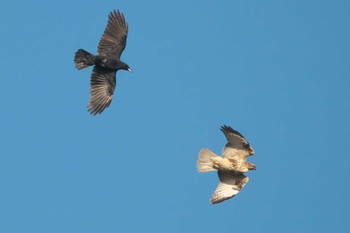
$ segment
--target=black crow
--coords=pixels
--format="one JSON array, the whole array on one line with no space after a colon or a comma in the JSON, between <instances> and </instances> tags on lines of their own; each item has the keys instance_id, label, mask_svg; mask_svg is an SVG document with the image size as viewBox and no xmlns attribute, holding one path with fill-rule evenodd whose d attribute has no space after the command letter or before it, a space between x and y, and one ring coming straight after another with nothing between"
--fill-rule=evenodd
<instances>
[{"instance_id":1,"label":"black crow","mask_svg":"<svg viewBox=\"0 0 350 233\"><path fill-rule=\"evenodd\" d=\"M98 55L94 55L80 48L75 54L74 62L77 69L79 70L90 66L94 66L91 76L90 85L90 98L88 106L88 111L93 115L102 113L111 103L116 83L116 72L121 69L133 72L128 65L120 60L120 57L126 45L128 30L128 25L122 13L114 11L110 13L107 25L103 35L100 40L98 47Z\"/></svg>"}]
</instances>

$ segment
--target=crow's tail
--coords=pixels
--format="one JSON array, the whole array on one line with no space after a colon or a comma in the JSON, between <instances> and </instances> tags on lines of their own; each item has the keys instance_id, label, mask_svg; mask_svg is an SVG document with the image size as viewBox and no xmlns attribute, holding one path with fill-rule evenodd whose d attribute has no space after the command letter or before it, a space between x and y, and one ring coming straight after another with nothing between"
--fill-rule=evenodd
<instances>
[{"instance_id":1,"label":"crow's tail","mask_svg":"<svg viewBox=\"0 0 350 233\"><path fill-rule=\"evenodd\" d=\"M79 49L75 54L74 60L76 68L79 70L95 64L95 59L96 57L88 52L82 49Z\"/></svg>"}]
</instances>

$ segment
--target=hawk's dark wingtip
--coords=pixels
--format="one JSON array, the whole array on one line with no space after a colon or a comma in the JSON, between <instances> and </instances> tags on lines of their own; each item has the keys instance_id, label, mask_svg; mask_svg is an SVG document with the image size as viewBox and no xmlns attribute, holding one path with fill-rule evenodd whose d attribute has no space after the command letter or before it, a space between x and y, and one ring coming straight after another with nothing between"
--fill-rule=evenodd
<instances>
[{"instance_id":1,"label":"hawk's dark wingtip","mask_svg":"<svg viewBox=\"0 0 350 233\"><path fill-rule=\"evenodd\" d=\"M226 125L222 125L224 126L221 126L220 130L224 133L227 132L225 133L229 133L236 134L245 139L243 135L239 132L231 127Z\"/></svg>"},{"instance_id":2,"label":"hawk's dark wingtip","mask_svg":"<svg viewBox=\"0 0 350 233\"><path fill-rule=\"evenodd\" d=\"M229 126L225 125L224 125L222 126L221 126L220 130L223 132L233 132L237 130L235 130Z\"/></svg>"}]
</instances>

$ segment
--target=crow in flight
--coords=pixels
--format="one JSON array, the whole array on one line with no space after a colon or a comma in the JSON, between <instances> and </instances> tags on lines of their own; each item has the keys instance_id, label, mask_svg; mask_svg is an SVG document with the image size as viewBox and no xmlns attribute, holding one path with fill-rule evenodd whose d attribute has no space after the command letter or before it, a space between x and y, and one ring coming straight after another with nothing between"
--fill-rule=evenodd
<instances>
[{"instance_id":1,"label":"crow in flight","mask_svg":"<svg viewBox=\"0 0 350 233\"><path fill-rule=\"evenodd\" d=\"M120 60L120 57L126 45L128 30L128 25L122 13L114 11L109 14L108 22L103 35L100 40L98 47L98 55L94 55L80 48L75 54L74 62L77 69L79 70L90 66L94 66L92 71L90 83L90 98L88 106L88 111L93 115L102 113L111 103L116 84L116 72L121 69L133 72L128 65Z\"/></svg>"}]
</instances>

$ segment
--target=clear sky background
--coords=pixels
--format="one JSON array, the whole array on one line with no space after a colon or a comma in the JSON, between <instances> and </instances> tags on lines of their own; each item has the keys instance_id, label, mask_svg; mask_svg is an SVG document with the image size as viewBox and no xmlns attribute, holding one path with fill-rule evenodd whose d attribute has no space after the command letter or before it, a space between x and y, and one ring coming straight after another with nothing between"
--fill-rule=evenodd
<instances>
[{"instance_id":1,"label":"clear sky background","mask_svg":"<svg viewBox=\"0 0 350 233\"><path fill-rule=\"evenodd\" d=\"M290 1L268 0L211 1L195 0L164 1L160 0L136 1L8 1L0 8L1 94L0 201L0 233L153 232L308 232L349 232L350 183L348 146L350 142L350 31L350 2L345 0L296 0ZM91 68L77 72L73 62L74 53L81 47L96 54L98 43L106 25L108 13L114 9L121 9L129 24L129 37L122 58L135 72L119 71L116 91L111 106L100 115L93 117L87 111ZM209 199L218 184L217 173L198 174L196 167L197 154L202 147L207 147L220 154L226 140L219 129L225 123L241 132L257 152L250 160L256 164L258 170L249 172L250 181L237 197L217 205L211 205Z\"/></svg>"}]
</instances>

